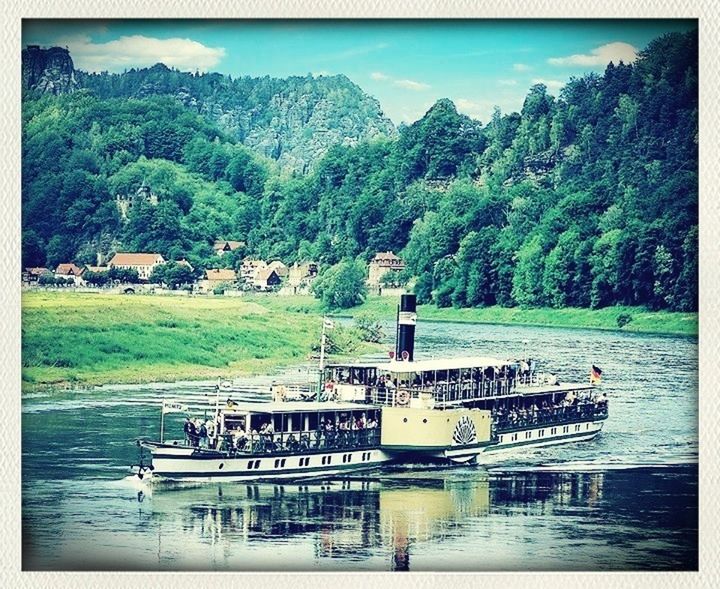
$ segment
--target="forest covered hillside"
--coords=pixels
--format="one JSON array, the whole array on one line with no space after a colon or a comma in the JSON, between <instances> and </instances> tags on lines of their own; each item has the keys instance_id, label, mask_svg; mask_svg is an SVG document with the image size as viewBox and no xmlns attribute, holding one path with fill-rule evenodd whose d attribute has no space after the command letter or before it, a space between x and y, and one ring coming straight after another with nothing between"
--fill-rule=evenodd
<instances>
[{"instance_id":1,"label":"forest covered hillside","mask_svg":"<svg viewBox=\"0 0 720 589\"><path fill-rule=\"evenodd\" d=\"M485 124L459 113L450 99L439 100L420 120L395 132L376 104L345 77L233 80L219 74L187 75L161 66L115 75L63 74L67 92L52 84L52 72L27 73L23 104L23 266L52 265L66 261L89 262L118 250L155 251L170 259L188 258L197 267L235 263L245 254L292 261L313 259L329 266L345 258L371 259L375 252L391 250L402 255L421 301L456 306L502 305L599 307L620 304L679 310L697 309L698 209L698 44L696 31L669 34L652 41L634 64L609 64L603 75L590 74L570 80L555 99L541 83L530 88L520 113L496 113ZM264 134L280 120L296 121L309 146L323 136L325 154L292 174ZM115 198L133 194L144 181L158 197L157 206L141 200L122 219ZM247 246L234 256L214 258L211 245L217 238L243 240ZM305 91L324 95L311 109L301 107ZM339 116L309 125L320 108ZM348 137L346 124L356 129L355 121L365 121L364 132ZM42 89L29 80L44 80Z\"/></svg>"},{"instance_id":2,"label":"forest covered hillside","mask_svg":"<svg viewBox=\"0 0 720 589\"><path fill-rule=\"evenodd\" d=\"M160 63L150 68L132 69L120 74L83 72L75 69L69 51L59 48L46 49L23 50L23 67L25 88L35 95L48 92L57 94L86 89L99 99L138 99L163 96L173 98L191 112L201 115L234 141L244 144L257 154L276 161L282 170L303 173L309 171L331 146L338 144L350 145L379 136L394 136L396 131L392 122L383 115L378 102L343 75L291 77L286 79L241 77L236 79L219 73L189 73L171 69Z\"/></svg>"}]
</instances>

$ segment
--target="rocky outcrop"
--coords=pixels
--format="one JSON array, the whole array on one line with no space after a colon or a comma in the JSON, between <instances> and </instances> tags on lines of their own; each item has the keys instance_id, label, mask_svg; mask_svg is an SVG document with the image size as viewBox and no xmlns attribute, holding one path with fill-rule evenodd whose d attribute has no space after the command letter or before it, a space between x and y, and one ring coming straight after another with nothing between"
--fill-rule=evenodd
<instances>
[{"instance_id":1,"label":"rocky outcrop","mask_svg":"<svg viewBox=\"0 0 720 589\"><path fill-rule=\"evenodd\" d=\"M307 172L336 144L350 145L380 136L395 137L396 130L393 124L383 113L379 103L344 75L328 76L296 76L285 79L244 77L235 79L218 73L196 74L174 70L161 63L144 69L132 69L121 74L91 74L75 70L68 50L58 47L43 49L37 46L28 46L22 53L22 73L24 88L45 93L59 94L85 87L101 98L142 98L159 95L170 95L188 108L206 117L226 133L259 154L277 161L282 169L291 172Z\"/></svg>"},{"instance_id":2,"label":"rocky outcrop","mask_svg":"<svg viewBox=\"0 0 720 589\"><path fill-rule=\"evenodd\" d=\"M29 45L22 53L22 72L23 88L30 90L35 90L42 93L61 94L71 92L78 88L73 62L67 49L56 47L44 49L36 45Z\"/></svg>"},{"instance_id":3,"label":"rocky outcrop","mask_svg":"<svg viewBox=\"0 0 720 589\"><path fill-rule=\"evenodd\" d=\"M169 95L214 123L223 131L259 154L275 160L286 171L307 172L333 145L355 143L383 135L393 137L397 133L393 123L383 114L379 102L343 75L290 77L285 79L244 77L235 79L218 73L194 74L173 70L161 64L148 68L128 71L122 74L89 74L78 72L79 83L102 98L121 97L142 98L155 95Z\"/></svg>"}]
</instances>

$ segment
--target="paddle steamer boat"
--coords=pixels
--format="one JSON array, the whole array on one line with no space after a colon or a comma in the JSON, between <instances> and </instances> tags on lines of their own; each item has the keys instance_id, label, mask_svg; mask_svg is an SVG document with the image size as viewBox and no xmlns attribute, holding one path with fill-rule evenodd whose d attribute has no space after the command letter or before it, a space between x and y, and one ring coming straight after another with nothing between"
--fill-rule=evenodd
<instances>
[{"instance_id":1,"label":"paddle steamer boat","mask_svg":"<svg viewBox=\"0 0 720 589\"><path fill-rule=\"evenodd\" d=\"M141 478L205 481L220 480L255 481L330 476L357 470L378 467L390 461L414 463L433 461L464 463L483 462L498 452L524 447L588 440L599 434L608 415L607 399L596 387L601 370L593 366L590 383L560 383L555 375L539 372L534 359L505 359L477 356L446 359L414 359L414 337L416 322L415 295L402 295L398 313L396 345L391 359L381 362L321 364L321 387L301 400L286 401L282 390L277 389L269 402L239 403L219 403L220 388L208 427L211 431L207 438L164 441L162 429L159 441L141 440L139 446L150 451L153 461L148 465L141 459L137 474ZM169 410L188 410L180 403L163 403L163 416Z\"/></svg>"}]
</instances>

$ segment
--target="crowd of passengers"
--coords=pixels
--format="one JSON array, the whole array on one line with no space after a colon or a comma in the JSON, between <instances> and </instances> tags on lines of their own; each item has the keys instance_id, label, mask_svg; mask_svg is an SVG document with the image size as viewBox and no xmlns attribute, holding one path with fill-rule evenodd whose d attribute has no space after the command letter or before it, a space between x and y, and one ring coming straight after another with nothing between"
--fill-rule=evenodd
<instances>
[{"instance_id":1,"label":"crowd of passengers","mask_svg":"<svg viewBox=\"0 0 720 589\"><path fill-rule=\"evenodd\" d=\"M389 375L371 375L363 380L358 373L352 373L347 369L338 371L336 375L337 381L331 379L327 381L326 388L331 388L336 382L340 384L363 385L371 387L377 387L378 391L392 390L398 387L407 388L430 389L437 384L453 384L474 382L478 384L482 382L512 380L518 377L521 382L525 382L531 378L535 370L535 362L531 360L527 362L522 360L518 365L505 365L498 367L489 366L483 369L464 369L460 378L457 370L450 371L449 376L446 371L417 373L412 381L393 378Z\"/></svg>"},{"instance_id":2,"label":"crowd of passengers","mask_svg":"<svg viewBox=\"0 0 720 589\"><path fill-rule=\"evenodd\" d=\"M219 429L216 423L209 419L205 421L186 417L184 429L187 444L201 448L218 449L230 451L274 451L343 446L359 443L370 443L376 437L373 433L378 427L378 422L373 416L368 417L364 412L356 418L321 418L318 429L313 432L303 432L297 435L290 433L276 434L272 421L265 421L258 430L253 428L249 433L243 426L238 425L219 436L215 434Z\"/></svg>"},{"instance_id":3,"label":"crowd of passengers","mask_svg":"<svg viewBox=\"0 0 720 589\"><path fill-rule=\"evenodd\" d=\"M601 411L607 409L608 400L605 393L592 397L581 397L571 390L564 398L554 402L545 398L539 405L534 401L528 406L513 405L508 407L499 406L492 408L491 413L494 423L499 426L518 425L542 423L556 417L567 417L571 415L589 413L597 410Z\"/></svg>"}]
</instances>

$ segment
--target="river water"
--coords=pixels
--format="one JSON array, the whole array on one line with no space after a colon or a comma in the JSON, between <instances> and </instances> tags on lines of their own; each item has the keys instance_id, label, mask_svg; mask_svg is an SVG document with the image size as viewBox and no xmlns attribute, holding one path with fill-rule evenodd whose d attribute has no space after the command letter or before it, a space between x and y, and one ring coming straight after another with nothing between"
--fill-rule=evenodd
<instances>
[{"instance_id":1,"label":"river water","mask_svg":"<svg viewBox=\"0 0 720 589\"><path fill-rule=\"evenodd\" d=\"M697 339L581 330L440 323L418 324L415 358L450 355L518 356L525 351L565 381L586 381L591 363L603 368L603 386L610 399L610 416L602 433L592 441L517 452L488 465L473 467L390 467L345 478L283 485L228 483L153 489L129 478L129 465L137 462L136 437L159 435L159 399L198 390L197 384L108 387L99 390L30 395L23 400L22 491L23 563L24 570L81 570L418 571L549 570L694 570L698 564L698 354ZM168 414L165 426L170 437L180 437L180 414ZM266 391L271 377L247 379L240 384ZM296 367L271 378L297 380L300 373Z\"/></svg>"}]
</instances>

